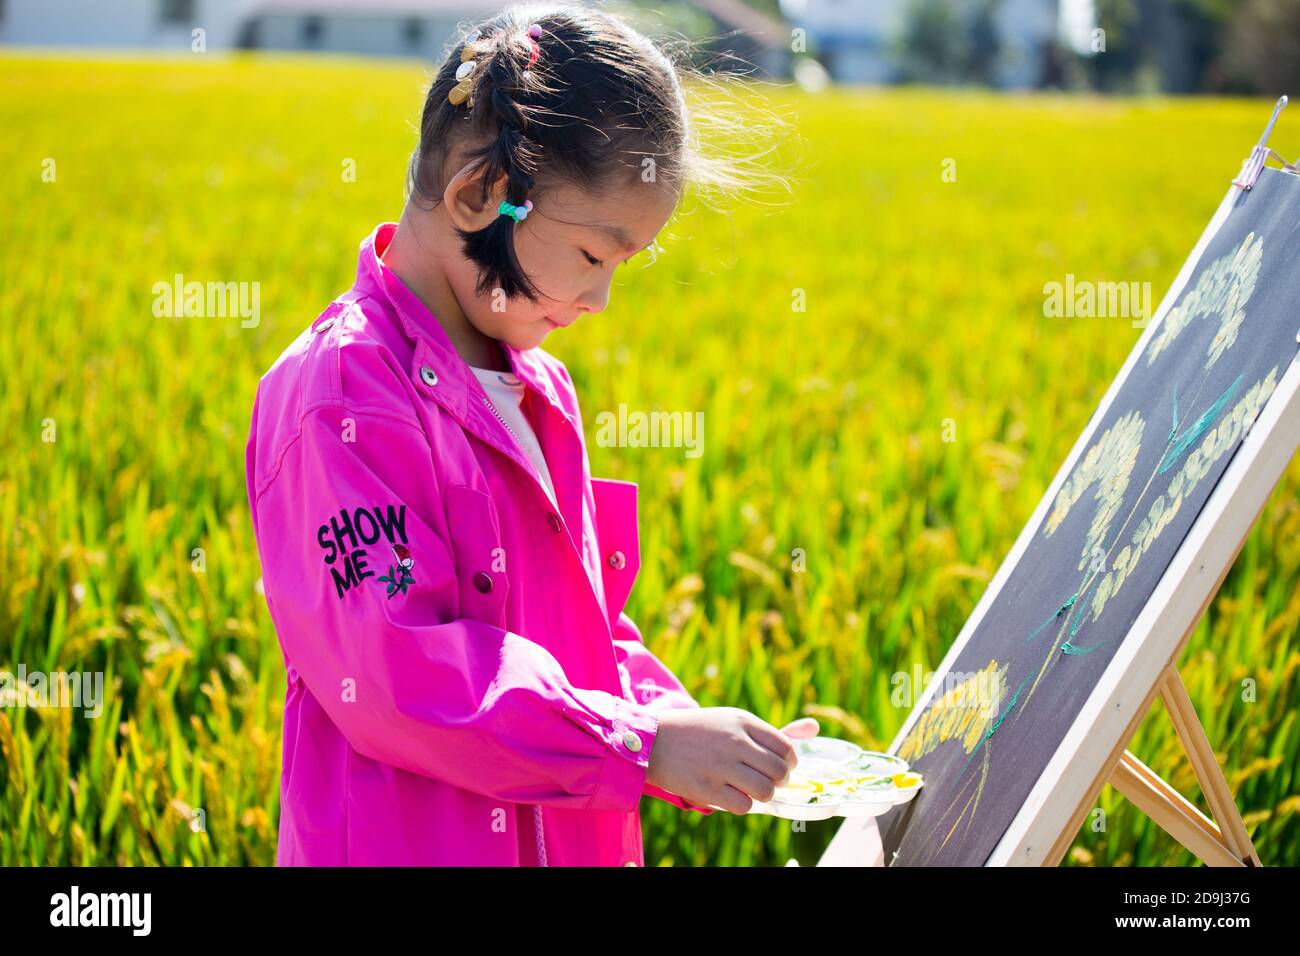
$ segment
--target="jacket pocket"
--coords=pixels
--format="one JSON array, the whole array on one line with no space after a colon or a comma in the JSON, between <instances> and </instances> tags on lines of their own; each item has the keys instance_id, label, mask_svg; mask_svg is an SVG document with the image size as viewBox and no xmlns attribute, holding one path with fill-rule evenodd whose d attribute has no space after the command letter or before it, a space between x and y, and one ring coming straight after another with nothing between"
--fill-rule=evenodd
<instances>
[{"instance_id":1,"label":"jacket pocket","mask_svg":"<svg viewBox=\"0 0 1300 956\"><path fill-rule=\"evenodd\" d=\"M446 485L447 520L455 563L460 605L460 616L481 621L499 627L505 627L505 600L508 590L505 559L497 514L490 496L466 485Z\"/></svg>"},{"instance_id":2,"label":"jacket pocket","mask_svg":"<svg viewBox=\"0 0 1300 956\"><path fill-rule=\"evenodd\" d=\"M594 499L596 531L600 556L602 580L610 625L614 626L623 610L640 567L640 557L636 483L611 479L591 478Z\"/></svg>"}]
</instances>

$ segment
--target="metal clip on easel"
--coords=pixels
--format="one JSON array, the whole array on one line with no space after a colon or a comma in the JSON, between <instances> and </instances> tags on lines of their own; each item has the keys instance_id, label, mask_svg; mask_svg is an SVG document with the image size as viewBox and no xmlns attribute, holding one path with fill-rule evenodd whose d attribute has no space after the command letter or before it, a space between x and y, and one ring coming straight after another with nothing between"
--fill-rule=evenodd
<instances>
[{"instance_id":1,"label":"metal clip on easel","mask_svg":"<svg viewBox=\"0 0 1300 956\"><path fill-rule=\"evenodd\" d=\"M1288 104L1288 97L1284 95L1278 99L1268 122L1258 143L1244 162L1237 178L1232 181L1234 185L1245 190L1251 190L1256 184L1269 156L1276 159L1286 171L1294 173L1300 172L1296 165L1289 163L1275 151L1265 145L1272 132L1282 110ZM1296 161L1300 165L1300 158Z\"/></svg>"}]
</instances>

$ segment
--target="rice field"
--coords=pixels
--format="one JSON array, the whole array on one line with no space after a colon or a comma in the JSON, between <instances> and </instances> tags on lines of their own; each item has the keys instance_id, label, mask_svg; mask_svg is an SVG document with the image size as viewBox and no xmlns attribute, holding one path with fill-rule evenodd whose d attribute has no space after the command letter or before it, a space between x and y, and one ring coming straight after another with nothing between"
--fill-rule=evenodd
<instances>
[{"instance_id":1,"label":"rice field","mask_svg":"<svg viewBox=\"0 0 1300 956\"><path fill-rule=\"evenodd\" d=\"M794 135L771 157L793 180L791 195L717 210L691 198L661 237L657 263L622 269L610 307L546 343L570 368L582 400L593 473L640 482L643 565L627 610L701 703L744 707L777 725L812 713L826 733L885 749L910 710L891 702L894 674L937 666L1139 334L1128 319L1044 316L1044 284L1065 279L1151 283L1157 304L1263 126L1271 103L1240 100L1105 99L912 90L805 92L761 87L762 107L788 116ZM248 519L243 456L255 383L274 358L353 279L357 246L379 221L397 219L427 71L421 64L319 59L79 59L0 56L0 421L0 670L102 672L103 714L10 705L0 710L0 865L271 865L275 852L284 676ZM1300 464L1294 461L1185 652L1182 673L1266 865L1300 864ZM767 816L701 818L647 797L642 806L649 864L811 865L834 833L834 820L795 828ZM1188 865L1195 859L1107 787L1105 832L1080 831L1067 865ZM597 444L595 416L620 407L705 413L704 452ZM159 316L155 286L177 279L258 284L260 320ZM1194 801L1201 796L1164 714L1153 713L1129 748ZM1300 154L1300 121L1284 116L1270 144L1289 157Z\"/></svg>"}]
</instances>

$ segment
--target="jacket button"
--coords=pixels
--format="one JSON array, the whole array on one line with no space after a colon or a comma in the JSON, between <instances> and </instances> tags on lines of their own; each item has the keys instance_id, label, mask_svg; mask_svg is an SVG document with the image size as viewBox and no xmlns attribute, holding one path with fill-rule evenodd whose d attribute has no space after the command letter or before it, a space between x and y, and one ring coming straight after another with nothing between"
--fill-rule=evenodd
<instances>
[{"instance_id":1,"label":"jacket button","mask_svg":"<svg viewBox=\"0 0 1300 956\"><path fill-rule=\"evenodd\" d=\"M639 736L633 730L628 730L624 732L622 739L625 745L632 752L639 752L642 747L642 742Z\"/></svg>"},{"instance_id":2,"label":"jacket button","mask_svg":"<svg viewBox=\"0 0 1300 956\"><path fill-rule=\"evenodd\" d=\"M547 520L550 527L553 532L559 534L562 530L562 524L559 516L556 513L552 512L547 514Z\"/></svg>"},{"instance_id":3,"label":"jacket button","mask_svg":"<svg viewBox=\"0 0 1300 956\"><path fill-rule=\"evenodd\" d=\"M624 553L620 550L616 550L608 556L608 563L614 570L620 570L625 567L626 561Z\"/></svg>"},{"instance_id":4,"label":"jacket button","mask_svg":"<svg viewBox=\"0 0 1300 956\"><path fill-rule=\"evenodd\" d=\"M628 867L634 867L639 866L635 860L629 860L624 863L623 866Z\"/></svg>"},{"instance_id":5,"label":"jacket button","mask_svg":"<svg viewBox=\"0 0 1300 956\"><path fill-rule=\"evenodd\" d=\"M422 380L428 385L432 386L436 386L438 379L435 371L430 366L422 366L420 372Z\"/></svg>"},{"instance_id":6,"label":"jacket button","mask_svg":"<svg viewBox=\"0 0 1300 956\"><path fill-rule=\"evenodd\" d=\"M476 589L481 593L487 594L493 589L493 579L488 573L479 571L473 577L473 583Z\"/></svg>"},{"instance_id":7,"label":"jacket button","mask_svg":"<svg viewBox=\"0 0 1300 956\"><path fill-rule=\"evenodd\" d=\"M334 318L332 317L324 320L316 327L315 332L320 333L326 331L334 324Z\"/></svg>"}]
</instances>

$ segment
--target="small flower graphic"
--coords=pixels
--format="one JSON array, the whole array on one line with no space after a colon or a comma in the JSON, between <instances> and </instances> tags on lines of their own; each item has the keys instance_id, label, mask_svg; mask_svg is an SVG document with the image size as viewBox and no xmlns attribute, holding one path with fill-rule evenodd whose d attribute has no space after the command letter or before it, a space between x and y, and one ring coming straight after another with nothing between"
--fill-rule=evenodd
<instances>
[{"instance_id":1,"label":"small flower graphic","mask_svg":"<svg viewBox=\"0 0 1300 956\"><path fill-rule=\"evenodd\" d=\"M414 562L411 552L404 544L393 544L392 550L397 560L397 565L389 567L388 574L379 576L377 580L387 582L387 595L389 599L398 591L405 593L409 584L414 584L414 579L410 572Z\"/></svg>"}]
</instances>

